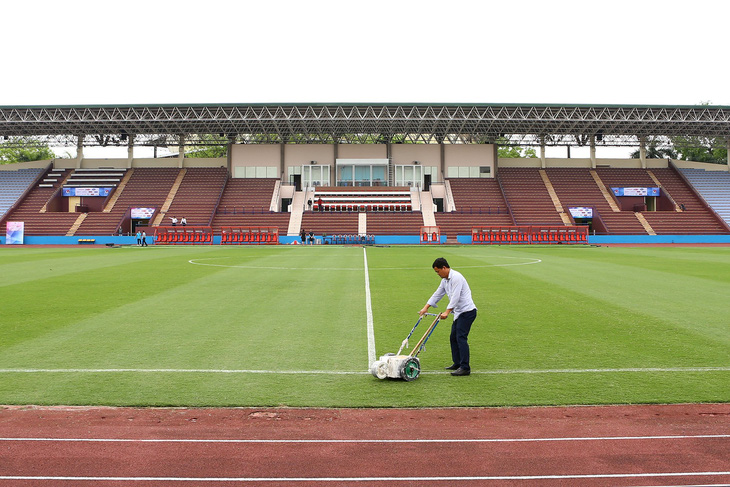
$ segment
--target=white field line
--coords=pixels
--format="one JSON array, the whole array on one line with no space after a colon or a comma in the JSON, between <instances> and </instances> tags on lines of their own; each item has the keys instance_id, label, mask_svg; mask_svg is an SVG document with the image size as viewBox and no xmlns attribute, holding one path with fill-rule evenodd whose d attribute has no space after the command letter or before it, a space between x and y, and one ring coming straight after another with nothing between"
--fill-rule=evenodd
<instances>
[{"instance_id":1,"label":"white field line","mask_svg":"<svg viewBox=\"0 0 730 487\"><path fill-rule=\"evenodd\" d=\"M506 481L525 480L601 479L634 478L655 478L725 476L730 475L730 471L717 471L715 472L672 472L638 473L589 474L545 475L482 476L447 476L357 477L108 477L34 476L0 476L0 481L5 480L17 481L22 480L44 481L125 482L251 482L399 482L426 482L508 480Z\"/></svg>"},{"instance_id":2,"label":"white field line","mask_svg":"<svg viewBox=\"0 0 730 487\"><path fill-rule=\"evenodd\" d=\"M273 374L296 375L370 375L370 371L300 370L268 370L246 369L184 369L162 368L10 368L1 368L0 374L67 373L160 373L183 374L191 373L204 374ZM730 366L726 367L680 367L658 368L604 368L576 369L514 369L471 371L472 375L544 374L625 373L675 373L698 372L730 372ZM421 374L438 375L448 373L441 371L422 371Z\"/></svg>"},{"instance_id":3,"label":"white field line","mask_svg":"<svg viewBox=\"0 0 730 487\"><path fill-rule=\"evenodd\" d=\"M376 358L376 354L374 334L373 318L372 309L368 267L366 247L363 247L364 266L365 286L366 301L367 327L368 358L368 370Z\"/></svg>"},{"instance_id":4,"label":"white field line","mask_svg":"<svg viewBox=\"0 0 730 487\"><path fill-rule=\"evenodd\" d=\"M696 439L723 439L730 438L730 434L706 435L672 435L597 437L558 437L536 438L488 438L426 439L422 438L400 439L263 439L158 439L152 438L144 439L122 438L82 438L8 437L0 438L0 442L47 442L112 443L199 443L224 444L229 443L238 444L361 444L429 443L433 444L450 443L536 443L545 442L624 441L673 440Z\"/></svg>"}]
</instances>

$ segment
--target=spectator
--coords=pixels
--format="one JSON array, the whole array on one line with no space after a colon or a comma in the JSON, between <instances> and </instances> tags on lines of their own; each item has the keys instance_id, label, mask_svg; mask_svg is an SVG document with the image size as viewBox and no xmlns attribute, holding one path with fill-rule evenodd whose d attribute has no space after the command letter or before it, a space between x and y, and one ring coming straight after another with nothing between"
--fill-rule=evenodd
<instances>
[{"instance_id":1,"label":"spectator","mask_svg":"<svg viewBox=\"0 0 730 487\"><path fill-rule=\"evenodd\" d=\"M142 234L142 246L144 247L148 246L146 242L146 236L147 238L146 231L143 231Z\"/></svg>"},{"instance_id":2,"label":"spectator","mask_svg":"<svg viewBox=\"0 0 730 487\"><path fill-rule=\"evenodd\" d=\"M182 217L181 222L182 226L186 226L187 222L185 217Z\"/></svg>"},{"instance_id":3,"label":"spectator","mask_svg":"<svg viewBox=\"0 0 730 487\"><path fill-rule=\"evenodd\" d=\"M137 244L137 246L141 246L142 242L142 236L140 231L138 230L136 234Z\"/></svg>"},{"instance_id":4,"label":"spectator","mask_svg":"<svg viewBox=\"0 0 730 487\"><path fill-rule=\"evenodd\" d=\"M302 228L300 234L301 242L302 244L306 244L306 233L305 229Z\"/></svg>"},{"instance_id":5,"label":"spectator","mask_svg":"<svg viewBox=\"0 0 730 487\"><path fill-rule=\"evenodd\" d=\"M322 197L319 197L317 202L318 206L318 209L320 212L323 211L323 202L321 198Z\"/></svg>"},{"instance_id":6,"label":"spectator","mask_svg":"<svg viewBox=\"0 0 730 487\"><path fill-rule=\"evenodd\" d=\"M178 223L178 219L175 217L171 217L171 223L173 227Z\"/></svg>"}]
</instances>

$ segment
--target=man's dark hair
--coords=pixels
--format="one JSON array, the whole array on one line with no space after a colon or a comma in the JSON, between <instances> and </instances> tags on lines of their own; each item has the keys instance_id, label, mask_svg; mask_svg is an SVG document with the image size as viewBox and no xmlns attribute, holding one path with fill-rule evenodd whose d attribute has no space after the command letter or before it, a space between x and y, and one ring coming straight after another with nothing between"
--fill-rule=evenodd
<instances>
[{"instance_id":1,"label":"man's dark hair","mask_svg":"<svg viewBox=\"0 0 730 487\"><path fill-rule=\"evenodd\" d=\"M449 264L448 263L445 258L441 257L438 257L434 262L432 266L434 268L450 268Z\"/></svg>"}]
</instances>

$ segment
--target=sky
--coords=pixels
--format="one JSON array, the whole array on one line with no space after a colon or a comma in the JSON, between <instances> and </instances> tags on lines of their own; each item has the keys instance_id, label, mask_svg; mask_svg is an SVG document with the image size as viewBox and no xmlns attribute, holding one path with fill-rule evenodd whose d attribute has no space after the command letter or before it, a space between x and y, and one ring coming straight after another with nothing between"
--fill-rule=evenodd
<instances>
[{"instance_id":1,"label":"sky","mask_svg":"<svg viewBox=\"0 0 730 487\"><path fill-rule=\"evenodd\" d=\"M46 105L360 102L417 103L523 103L680 105L706 103L730 106L726 27L730 14L730 2L698 0L679 2L644 0L579 1L559 0L466 1L394 0L207 1L127 0L120 2L23 0L3 4L1 37L0 106Z\"/></svg>"},{"instance_id":2,"label":"sky","mask_svg":"<svg viewBox=\"0 0 730 487\"><path fill-rule=\"evenodd\" d=\"M730 2L695 0L691 2L641 1L485 1L371 0L366 2L317 0L283 1L126 1L122 2L25 0L3 4L0 105L156 104L292 102L554 103L565 104L729 104L726 24L730 14Z\"/></svg>"}]
</instances>

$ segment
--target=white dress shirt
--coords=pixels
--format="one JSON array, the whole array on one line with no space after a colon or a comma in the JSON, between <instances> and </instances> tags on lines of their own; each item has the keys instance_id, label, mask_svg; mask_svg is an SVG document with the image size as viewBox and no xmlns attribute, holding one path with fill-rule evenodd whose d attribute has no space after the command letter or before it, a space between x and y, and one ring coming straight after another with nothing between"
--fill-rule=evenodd
<instances>
[{"instance_id":1,"label":"white dress shirt","mask_svg":"<svg viewBox=\"0 0 730 487\"><path fill-rule=\"evenodd\" d=\"M466 280L460 272L450 269L448 277L442 279L439 286L436 291L427 302L429 306L436 308L438 303L444 295L448 295L449 299L449 303L446 309L452 309L454 314L454 320L463 312L470 311L477 308L473 302L470 288Z\"/></svg>"}]
</instances>

